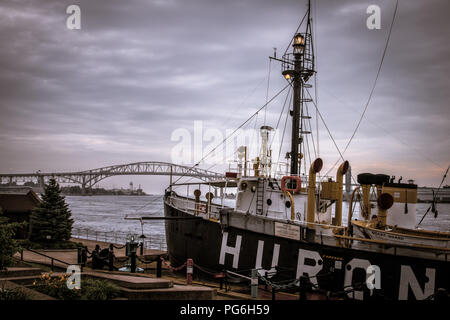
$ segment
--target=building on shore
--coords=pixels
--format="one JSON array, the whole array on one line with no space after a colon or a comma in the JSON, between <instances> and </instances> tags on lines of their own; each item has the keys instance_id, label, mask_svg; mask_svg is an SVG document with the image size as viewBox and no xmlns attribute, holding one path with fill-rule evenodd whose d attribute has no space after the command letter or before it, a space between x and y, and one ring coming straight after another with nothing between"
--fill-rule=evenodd
<instances>
[{"instance_id":1,"label":"building on shore","mask_svg":"<svg viewBox=\"0 0 450 320\"><path fill-rule=\"evenodd\" d=\"M418 201L421 202L432 202L433 198L433 196L435 197L437 202L442 203L450 203L450 186L445 186L440 189L428 187L419 187L418 190Z\"/></svg>"},{"instance_id":2,"label":"building on shore","mask_svg":"<svg viewBox=\"0 0 450 320\"><path fill-rule=\"evenodd\" d=\"M29 221L32 210L38 206L42 201L39 197L33 190L31 187L23 186L15 186L13 187L0 187L0 208L2 209L3 215L7 217L12 222L25 222L29 223ZM16 238L25 239L28 237L29 228L29 224L28 225L16 231Z\"/></svg>"}]
</instances>

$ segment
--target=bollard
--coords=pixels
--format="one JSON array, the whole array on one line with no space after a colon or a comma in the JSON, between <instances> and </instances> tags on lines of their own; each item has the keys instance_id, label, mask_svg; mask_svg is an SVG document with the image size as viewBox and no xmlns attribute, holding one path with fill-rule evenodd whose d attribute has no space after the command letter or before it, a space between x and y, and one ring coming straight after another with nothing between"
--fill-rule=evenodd
<instances>
[{"instance_id":1,"label":"bollard","mask_svg":"<svg viewBox=\"0 0 450 320\"><path fill-rule=\"evenodd\" d=\"M303 275L300 277L299 290L299 300L307 300L307 291L309 283L309 278Z\"/></svg>"},{"instance_id":2,"label":"bollard","mask_svg":"<svg viewBox=\"0 0 450 320\"><path fill-rule=\"evenodd\" d=\"M258 272L256 269L252 269L251 274L251 296L252 298L257 299L258 297Z\"/></svg>"},{"instance_id":3,"label":"bollard","mask_svg":"<svg viewBox=\"0 0 450 320\"><path fill-rule=\"evenodd\" d=\"M157 259L157 275L156 273L157 278L161 278L162 270L162 263L161 256L158 256Z\"/></svg>"},{"instance_id":4,"label":"bollard","mask_svg":"<svg viewBox=\"0 0 450 320\"><path fill-rule=\"evenodd\" d=\"M130 254L130 261L131 259L130 264L131 262L130 268L131 273L135 273L136 271L136 266L137 268L136 261L136 253L135 251L131 251Z\"/></svg>"},{"instance_id":5,"label":"bollard","mask_svg":"<svg viewBox=\"0 0 450 320\"><path fill-rule=\"evenodd\" d=\"M114 245L111 243L109 247L108 258L108 263L109 271L113 271L114 269L114 260L115 256L114 255Z\"/></svg>"},{"instance_id":6,"label":"bollard","mask_svg":"<svg viewBox=\"0 0 450 320\"><path fill-rule=\"evenodd\" d=\"M142 241L140 244L140 254L142 257L143 253L144 246Z\"/></svg>"},{"instance_id":7,"label":"bollard","mask_svg":"<svg viewBox=\"0 0 450 320\"><path fill-rule=\"evenodd\" d=\"M186 268L186 280L188 285L190 285L192 284L193 272L193 264L194 266L193 260L189 258L187 261Z\"/></svg>"},{"instance_id":8,"label":"bollard","mask_svg":"<svg viewBox=\"0 0 450 320\"><path fill-rule=\"evenodd\" d=\"M81 248L79 247L77 247L77 263L80 264L82 263L82 259Z\"/></svg>"},{"instance_id":9,"label":"bollard","mask_svg":"<svg viewBox=\"0 0 450 320\"><path fill-rule=\"evenodd\" d=\"M224 279L226 277L225 272L220 272L222 273L215 274L214 277L215 279L219 279L220 289L221 290L223 289Z\"/></svg>"},{"instance_id":10,"label":"bollard","mask_svg":"<svg viewBox=\"0 0 450 320\"><path fill-rule=\"evenodd\" d=\"M108 270L110 271L114 271L114 254L111 252L109 252L108 263Z\"/></svg>"},{"instance_id":11,"label":"bollard","mask_svg":"<svg viewBox=\"0 0 450 320\"><path fill-rule=\"evenodd\" d=\"M83 268L86 264L87 260L87 254L88 250L87 246L86 246L81 249L81 260L82 266Z\"/></svg>"}]
</instances>

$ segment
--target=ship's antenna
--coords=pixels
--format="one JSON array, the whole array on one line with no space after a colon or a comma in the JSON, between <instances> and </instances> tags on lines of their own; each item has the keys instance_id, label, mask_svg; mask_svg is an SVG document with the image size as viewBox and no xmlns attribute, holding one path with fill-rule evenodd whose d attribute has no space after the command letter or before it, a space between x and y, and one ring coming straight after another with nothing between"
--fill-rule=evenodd
<instances>
[{"instance_id":1,"label":"ship's antenna","mask_svg":"<svg viewBox=\"0 0 450 320\"><path fill-rule=\"evenodd\" d=\"M291 85L293 89L292 132L291 136L290 171L291 175L300 175L300 164L303 157L301 145L303 141L303 135L311 133L308 131L303 131L303 118L305 118L303 112L305 103L311 101L305 94L305 89L312 86L306 83L314 73L314 60L313 43L311 24L311 16L310 14L311 4L309 0L306 16L306 26L303 32L300 30L305 17L302 20L291 42L293 49L293 53L285 53L281 59L274 57L269 58L282 62L282 74Z\"/></svg>"}]
</instances>

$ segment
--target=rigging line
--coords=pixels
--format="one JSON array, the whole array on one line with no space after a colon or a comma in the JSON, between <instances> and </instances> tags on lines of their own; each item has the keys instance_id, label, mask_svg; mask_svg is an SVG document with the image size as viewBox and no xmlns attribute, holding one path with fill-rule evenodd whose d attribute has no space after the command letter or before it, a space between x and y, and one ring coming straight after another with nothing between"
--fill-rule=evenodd
<instances>
[{"instance_id":1,"label":"rigging line","mask_svg":"<svg viewBox=\"0 0 450 320\"><path fill-rule=\"evenodd\" d=\"M311 139L313 147L315 157L317 158L318 156L316 150L316 149L312 132L313 132L311 123L311 119L309 118L308 117L307 122L309 125L309 129L311 133ZM309 117L309 109L307 104L305 104L306 110L306 116ZM308 131L308 128L305 124L305 126Z\"/></svg>"},{"instance_id":2,"label":"rigging line","mask_svg":"<svg viewBox=\"0 0 450 320\"><path fill-rule=\"evenodd\" d=\"M265 107L281 94L285 89L289 87L289 84L284 87L276 94L266 103L260 108L250 117L245 121L237 128L230 134L226 137L224 138L222 142L211 150L208 154L204 156L195 164L191 167L189 168L191 169L195 168L197 166L205 159L211 154L221 145L225 142L232 136L241 128L246 124L256 115ZM187 174L187 170L183 175L178 178L174 183L175 183L185 176Z\"/></svg>"},{"instance_id":3,"label":"rigging line","mask_svg":"<svg viewBox=\"0 0 450 320\"><path fill-rule=\"evenodd\" d=\"M314 51L315 59L314 69L316 71L314 75L314 85L315 95L314 100L315 98L315 103L318 107L318 74L317 69L318 61L317 46ZM316 112L316 126L317 146L317 157L320 157L319 146L319 124L317 110ZM314 2L314 16L316 17L317 12L316 7L316 2ZM316 27L316 21L314 18L313 22L314 30ZM316 37L314 32L313 35L313 44L316 40Z\"/></svg>"},{"instance_id":4,"label":"rigging line","mask_svg":"<svg viewBox=\"0 0 450 320\"><path fill-rule=\"evenodd\" d=\"M322 116L322 115L313 101L313 105L314 105L316 110L326 129L336 148L341 158L345 161L342 154L333 137L328 127L325 122L323 117ZM312 97L308 89L306 89L306 91L311 99L312 99ZM292 85L290 82L289 84L292 86Z\"/></svg>"},{"instance_id":5,"label":"rigging line","mask_svg":"<svg viewBox=\"0 0 450 320\"><path fill-rule=\"evenodd\" d=\"M280 113L275 130L276 131L278 129L279 125L281 119L285 108L290 94L291 94L291 87L289 87L289 89L287 93L286 98L284 102L283 107ZM271 149L273 143L275 138L275 135L274 135L270 144L269 149Z\"/></svg>"},{"instance_id":6,"label":"rigging line","mask_svg":"<svg viewBox=\"0 0 450 320\"><path fill-rule=\"evenodd\" d=\"M317 157L320 157L319 140L319 127L318 114L316 110L316 127L317 145ZM317 79L317 74L315 77L315 104L318 105L318 87L317 89L318 84Z\"/></svg>"},{"instance_id":7,"label":"rigging line","mask_svg":"<svg viewBox=\"0 0 450 320\"><path fill-rule=\"evenodd\" d=\"M311 27L312 41L312 46L314 55L314 67L315 71L314 76L314 94L315 104L318 110L318 66L318 53L317 46L314 46L313 44L317 43L316 41L317 37L315 32L317 28L317 18L318 14L317 5L317 1L313 1L313 17L311 17L312 22ZM319 119L317 109L316 111L315 120L316 134L316 138L317 150L315 153L316 158L320 158L319 139L320 141L319 130ZM311 134L314 148L315 148L313 135ZM309 120L310 127L312 133L311 120ZM320 171L318 174L320 181Z\"/></svg>"},{"instance_id":8,"label":"rigging line","mask_svg":"<svg viewBox=\"0 0 450 320\"><path fill-rule=\"evenodd\" d=\"M369 96L362 114L358 123L354 131L343 152L344 154L347 149L355 135L358 129L367 110L369 104L373 95L373 93L376 87L377 81L379 77L387 50L389 43L390 38L395 19L398 6L398 0L396 2L396 3L392 20L388 35L385 46L382 56L381 60L376 76Z\"/></svg>"},{"instance_id":9,"label":"rigging line","mask_svg":"<svg viewBox=\"0 0 450 320\"><path fill-rule=\"evenodd\" d=\"M258 121L258 117L259 113L257 113L255 118L255 122L254 125L253 130L255 134L252 134L250 137L250 145L253 145L253 139L258 139L256 132L257 128Z\"/></svg>"},{"instance_id":10,"label":"rigging line","mask_svg":"<svg viewBox=\"0 0 450 320\"><path fill-rule=\"evenodd\" d=\"M311 161L311 153L309 149L309 142L308 135L306 135L306 147L304 147L305 153L309 154L308 155L309 160L309 164L313 163ZM306 167L307 169L306 161L306 157L304 157L305 161L304 159L305 172L304 170L306 176Z\"/></svg>"},{"instance_id":11,"label":"rigging line","mask_svg":"<svg viewBox=\"0 0 450 320\"><path fill-rule=\"evenodd\" d=\"M213 164L209 167L206 169L204 169L208 171L210 170L214 167L219 165L219 163L215 163ZM193 179L197 178L195 177L190 177L187 181L186 179L186 183L192 180ZM238 152L238 149L237 151L236 149L232 155L233 158ZM226 143L224 147L226 148L227 144L231 141L233 141L234 140L230 140L227 142ZM245 128L252 122L250 122L246 124L243 128ZM178 186L173 186L176 187ZM226 157L226 154L225 155Z\"/></svg>"},{"instance_id":12,"label":"rigging line","mask_svg":"<svg viewBox=\"0 0 450 320\"><path fill-rule=\"evenodd\" d=\"M303 23L307 15L308 11L309 10L307 10L304 15L294 34L294 36L292 36L290 41L283 55L283 56L286 55L286 54L290 47L295 36L298 32L298 31Z\"/></svg>"},{"instance_id":13,"label":"rigging line","mask_svg":"<svg viewBox=\"0 0 450 320\"><path fill-rule=\"evenodd\" d=\"M209 167L204 170L210 171L208 170L210 170L214 167L220 164L218 163L214 163ZM187 182L191 181L197 177L191 177L184 182L189 183ZM238 152L238 149L237 151L236 149L232 155L233 158ZM251 122L249 122L242 128L246 128ZM229 140L224 147L226 148L226 145L231 141L233 141L234 140ZM178 187L178 185L175 185L174 188Z\"/></svg>"},{"instance_id":14,"label":"rigging line","mask_svg":"<svg viewBox=\"0 0 450 320\"><path fill-rule=\"evenodd\" d=\"M344 161L345 161L344 157L336 143L322 115L313 101L313 105L315 106L316 110L318 113L331 139L339 154L341 159ZM308 94L311 98L312 100L311 94L310 94L308 89L306 89L306 90ZM356 185L356 180L354 179L353 175L351 175L352 179ZM331 170L329 170L325 176L326 177ZM339 159L338 160L339 162Z\"/></svg>"},{"instance_id":15,"label":"rigging line","mask_svg":"<svg viewBox=\"0 0 450 320\"><path fill-rule=\"evenodd\" d=\"M271 65L272 59L269 59L269 67L267 83L266 98L266 104L268 100L269 91L270 81L271 69ZM266 118L267 108L268 107L264 108L264 125L266 125Z\"/></svg>"},{"instance_id":16,"label":"rigging line","mask_svg":"<svg viewBox=\"0 0 450 320\"><path fill-rule=\"evenodd\" d=\"M162 200L158 198L156 198L143 205L135 210L135 214L136 213L144 208L149 205L154 203L158 200Z\"/></svg>"},{"instance_id":17,"label":"rigging line","mask_svg":"<svg viewBox=\"0 0 450 320\"><path fill-rule=\"evenodd\" d=\"M281 151L283 146L284 138L288 120L289 115L290 111L290 108L288 108L286 113L286 117L283 131L282 138L280 145L277 161L277 164L281 163L280 162ZM292 100L293 93L292 91L291 94L291 98ZM281 165L280 168L281 170Z\"/></svg>"},{"instance_id":18,"label":"rigging line","mask_svg":"<svg viewBox=\"0 0 450 320\"><path fill-rule=\"evenodd\" d=\"M431 204L424 215L418 224L419 226L423 220L430 210L434 205L436 201L436 198L438 193L441 188L441 187L447 176L448 172L450 168L450 164L447 168L445 173L439 186L437 190L433 195L433 199Z\"/></svg>"},{"instance_id":19,"label":"rigging line","mask_svg":"<svg viewBox=\"0 0 450 320\"><path fill-rule=\"evenodd\" d=\"M305 139L306 139L306 143L302 143L300 146L300 151L301 153L303 148L303 157L304 175L306 175L306 156L307 150L309 153L309 146L307 138L308 134L303 134L302 131L307 131L306 124L304 120L304 114L306 103L306 102L303 104L301 104L300 119L300 131L301 141ZM305 96L304 87L302 87L302 92L301 96L303 97ZM300 169L301 167L301 163L302 159L300 159ZM308 150L305 149L308 148Z\"/></svg>"},{"instance_id":20,"label":"rigging line","mask_svg":"<svg viewBox=\"0 0 450 320\"><path fill-rule=\"evenodd\" d=\"M357 132L367 110L376 87L377 81L379 77L390 40L391 34L396 16L398 5L398 0L396 2L396 3L388 35L379 66L375 79L363 112L350 138L343 151L343 153L345 153ZM336 166L337 162L336 162L334 166L328 171L331 171Z\"/></svg>"},{"instance_id":21,"label":"rigging line","mask_svg":"<svg viewBox=\"0 0 450 320\"><path fill-rule=\"evenodd\" d=\"M239 104L237 108L237 110L241 109L241 107L248 98L250 98L261 85L264 82L265 78L264 76L259 82L247 96L243 98L243 99ZM228 118L221 122L224 124L226 124L235 114L234 112L230 112Z\"/></svg>"}]
</instances>

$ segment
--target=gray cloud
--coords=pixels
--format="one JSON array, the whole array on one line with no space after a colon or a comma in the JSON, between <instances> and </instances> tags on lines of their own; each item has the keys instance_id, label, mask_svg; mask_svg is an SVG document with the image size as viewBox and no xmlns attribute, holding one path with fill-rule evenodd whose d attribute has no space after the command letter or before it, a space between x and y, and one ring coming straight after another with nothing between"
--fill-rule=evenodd
<instances>
[{"instance_id":1,"label":"gray cloud","mask_svg":"<svg viewBox=\"0 0 450 320\"><path fill-rule=\"evenodd\" d=\"M82 30L66 30L66 7L74 1L21 1L0 3L0 69L0 148L2 152L0 172L17 172L41 170L81 170L119 163L152 160L169 161L172 146L171 133L178 128L192 129L194 120L203 120L205 127L224 131L237 126L265 102L268 61L274 47L283 52L305 10L305 1L208 1L192 0L120 1L116 0L76 1L82 9ZM447 40L450 23L446 17L450 4L445 0L421 1L400 1L391 40L374 95L362 125L345 156L353 165L354 172L369 171L385 172L415 178L421 184L438 184L450 158L449 99L450 47ZM319 107L340 148L344 148L358 120L371 88L381 56L395 5L394 0L362 1L330 1L315 3L316 41L319 77ZM322 124L320 130L321 156L329 168L338 155ZM382 11L382 30L368 30L365 26L367 5L378 4ZM285 84L278 65L272 65L270 89L272 95ZM275 126L284 98L280 97L268 110L268 122ZM146 187L155 192L163 187L149 183Z\"/></svg>"}]
</instances>

